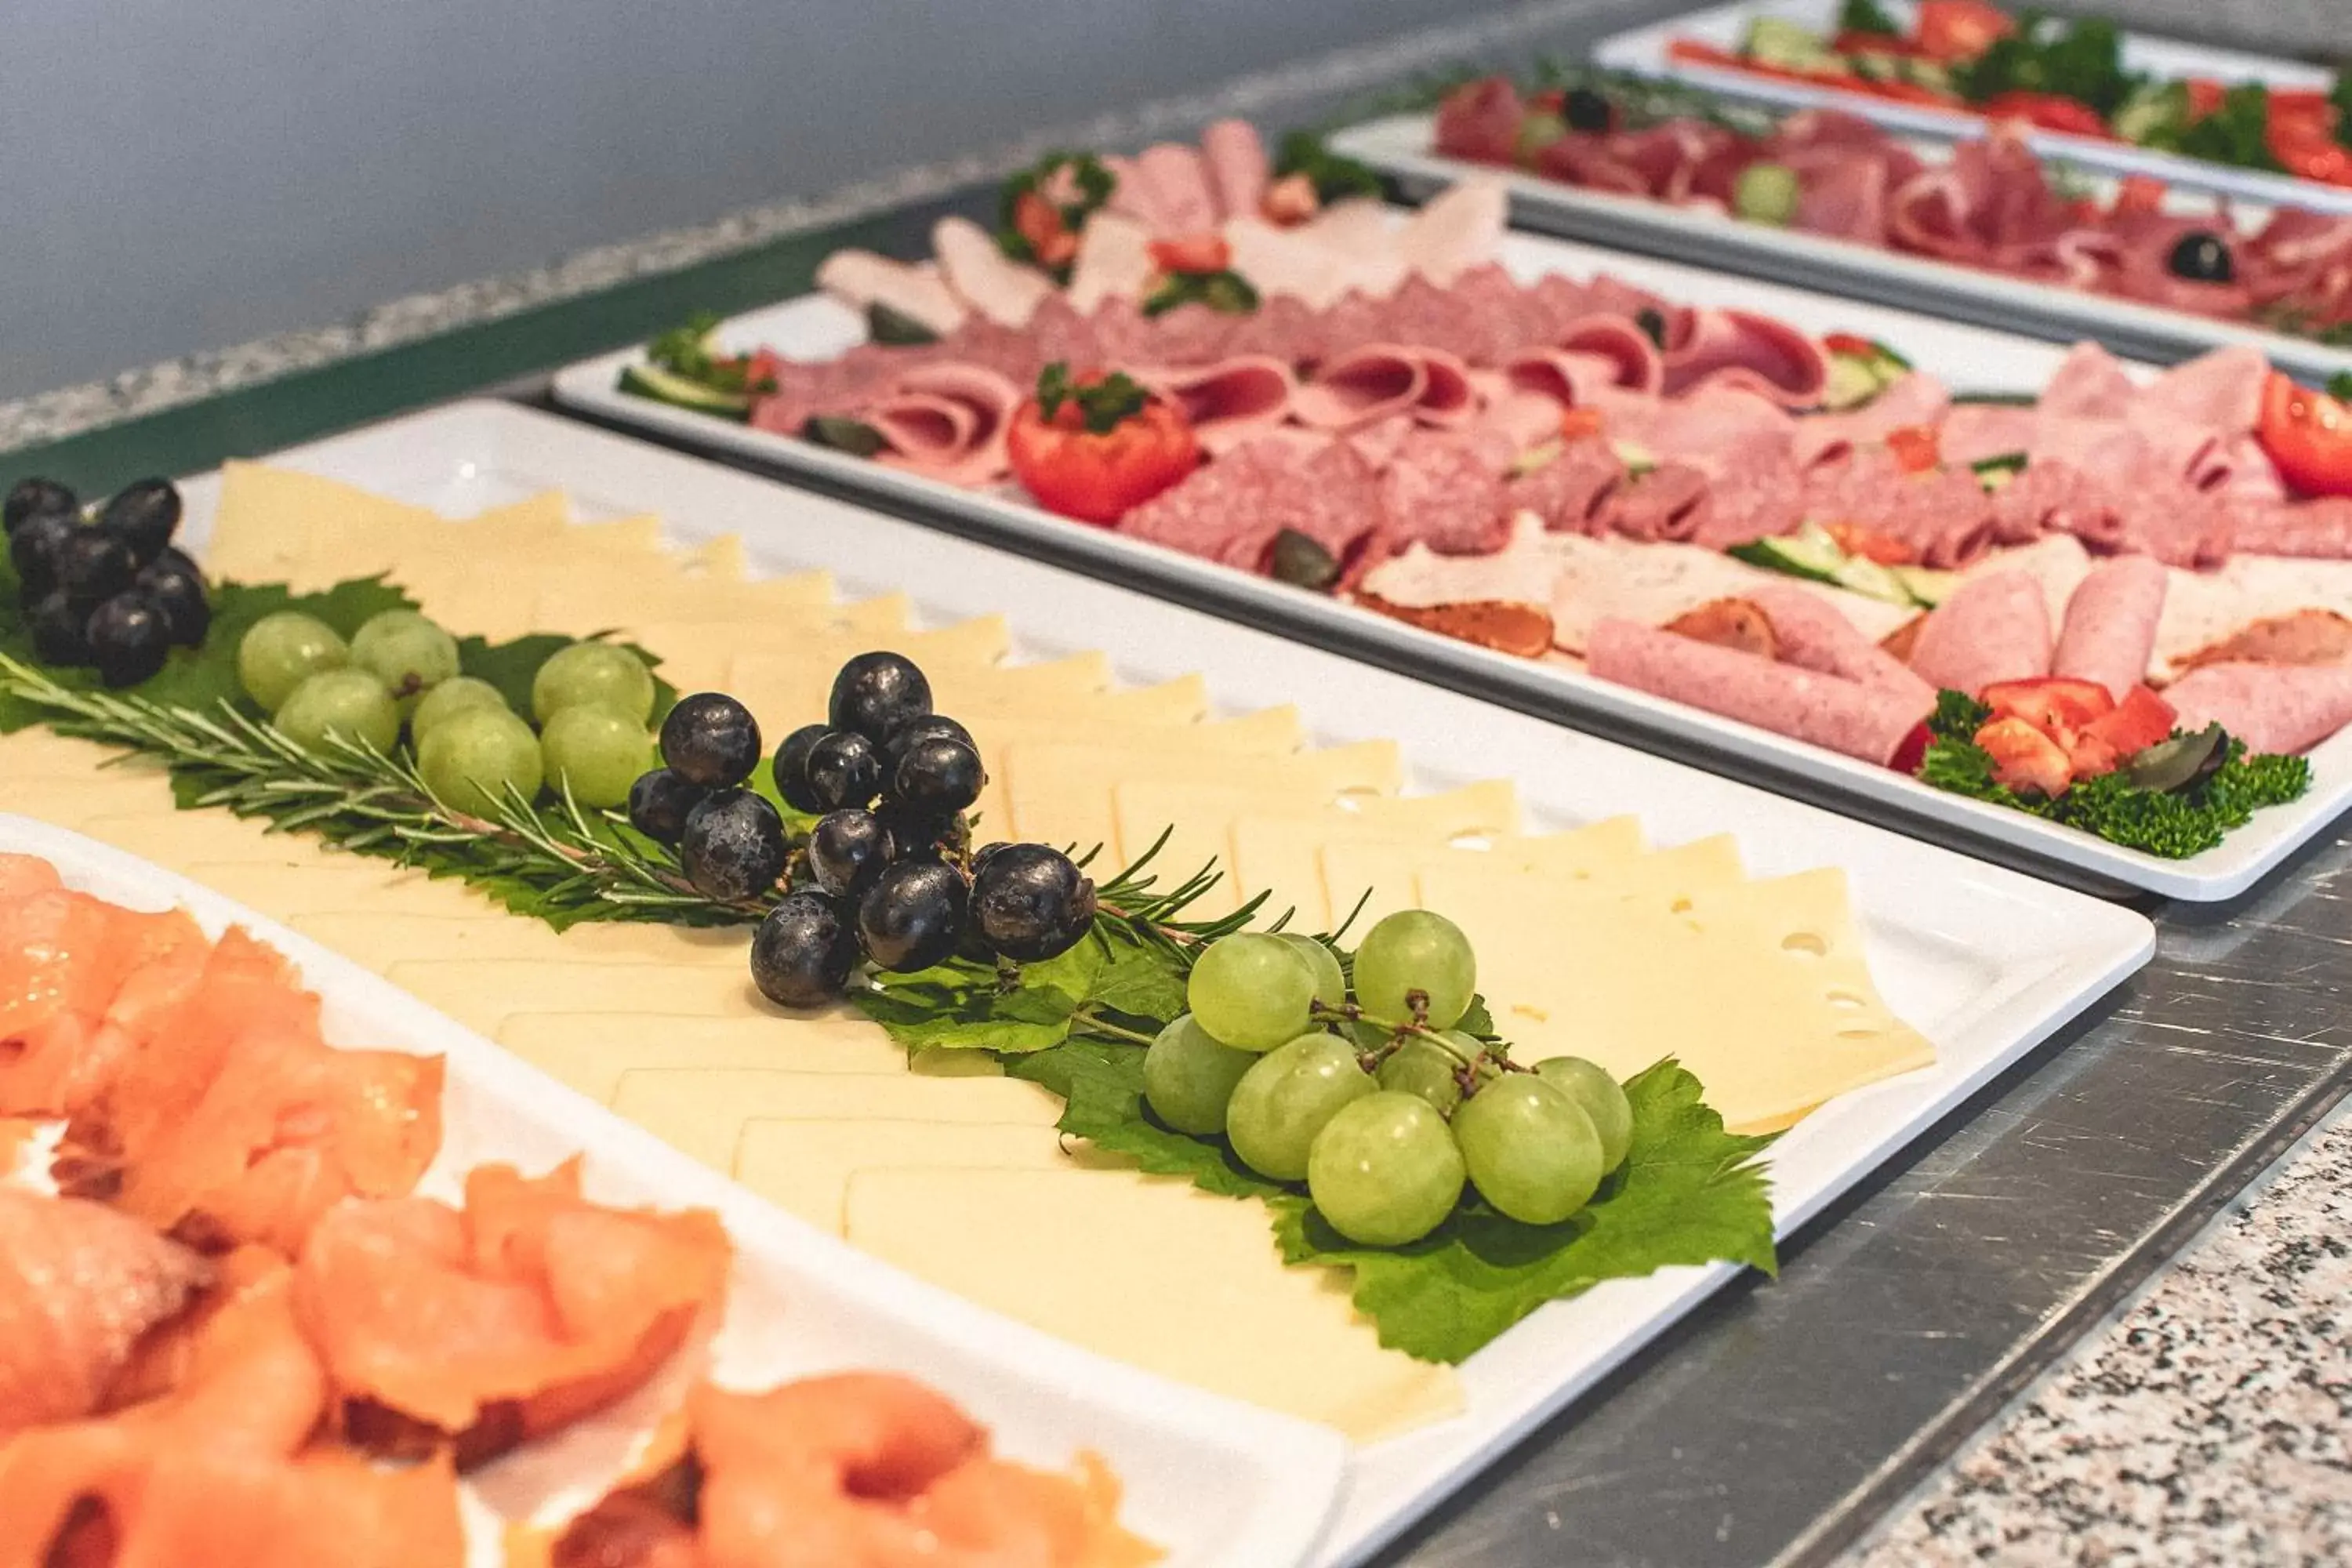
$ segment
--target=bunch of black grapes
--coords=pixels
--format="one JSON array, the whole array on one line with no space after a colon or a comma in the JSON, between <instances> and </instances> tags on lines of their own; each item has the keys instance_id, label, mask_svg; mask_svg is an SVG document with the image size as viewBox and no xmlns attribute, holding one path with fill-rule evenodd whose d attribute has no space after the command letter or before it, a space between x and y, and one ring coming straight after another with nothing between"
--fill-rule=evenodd
<instances>
[{"instance_id":1,"label":"bunch of black grapes","mask_svg":"<svg viewBox=\"0 0 2352 1568\"><path fill-rule=\"evenodd\" d=\"M797 858L775 806L746 785L763 757L758 723L740 700L718 692L683 698L666 719L659 740L665 766L640 776L630 793L628 818L642 833L676 848L686 877L704 895L729 903L761 902L792 872L784 895L767 911L751 947L751 973L763 994L782 1005L808 1008L841 996L859 963L893 973L924 969L951 957L1033 963L1066 952L1085 935L1097 910L1094 886L1066 854L1045 845L996 843L971 851L966 816L987 781L976 742L962 724L933 710L929 682L913 661L893 652L867 652L845 663L833 684L826 722L806 725L785 738L772 763L777 795L797 811L820 814Z\"/></svg>"},{"instance_id":2,"label":"bunch of black grapes","mask_svg":"<svg viewBox=\"0 0 2352 1568\"><path fill-rule=\"evenodd\" d=\"M167 479L146 479L129 485L100 505L85 508L72 489L49 479L31 478L16 483L0 503L0 518L37 658L52 666L95 668L108 687L138 685L161 670L173 646L199 647L211 623L210 605L203 577L191 558L171 545L182 514L182 498Z\"/></svg>"}]
</instances>

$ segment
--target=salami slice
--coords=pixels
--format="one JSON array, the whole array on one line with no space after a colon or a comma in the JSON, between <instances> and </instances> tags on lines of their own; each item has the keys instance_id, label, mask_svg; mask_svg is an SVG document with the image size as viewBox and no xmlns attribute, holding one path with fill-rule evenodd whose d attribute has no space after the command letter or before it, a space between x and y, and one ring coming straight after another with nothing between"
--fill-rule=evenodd
<instances>
[{"instance_id":1,"label":"salami slice","mask_svg":"<svg viewBox=\"0 0 2352 1568\"><path fill-rule=\"evenodd\" d=\"M2052 674L2099 682L2119 700L2146 678L2167 591L2168 574L2164 566L2151 556L2123 556L2101 563L2077 586L2070 599L2052 660Z\"/></svg>"},{"instance_id":2,"label":"salami slice","mask_svg":"<svg viewBox=\"0 0 2352 1568\"><path fill-rule=\"evenodd\" d=\"M1995 572L1966 583L1922 622L1909 659L1913 670L1934 687L1976 694L1993 683L2049 674L2053 643L2048 607L2039 584L2024 572Z\"/></svg>"},{"instance_id":3,"label":"salami slice","mask_svg":"<svg viewBox=\"0 0 2352 1568\"><path fill-rule=\"evenodd\" d=\"M2352 663L2295 667L2242 663L2215 663L2195 670L2167 689L2164 695L2176 710L2179 726L2195 730L2216 721L2255 752L2296 753L2322 742L2352 721Z\"/></svg>"},{"instance_id":4,"label":"salami slice","mask_svg":"<svg viewBox=\"0 0 2352 1568\"><path fill-rule=\"evenodd\" d=\"M1887 763L1905 737L1933 708L1933 696L1898 692L1698 641L1622 619L1604 619L1594 626L1586 654L1593 675L1872 763Z\"/></svg>"}]
</instances>

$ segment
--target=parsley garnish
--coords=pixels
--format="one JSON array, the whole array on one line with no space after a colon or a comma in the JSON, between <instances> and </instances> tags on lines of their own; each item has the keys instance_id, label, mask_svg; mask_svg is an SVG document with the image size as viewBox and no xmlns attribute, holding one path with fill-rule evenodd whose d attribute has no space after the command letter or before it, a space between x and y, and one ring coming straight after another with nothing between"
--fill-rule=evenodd
<instances>
[{"instance_id":1,"label":"parsley garnish","mask_svg":"<svg viewBox=\"0 0 2352 1568\"><path fill-rule=\"evenodd\" d=\"M1073 379L1066 361L1049 363L1040 374L1036 391L1041 412L1051 421L1066 403L1078 408L1085 431L1096 435L1108 434L1124 421L1140 413L1150 401L1150 391L1121 371L1083 384Z\"/></svg>"},{"instance_id":2,"label":"parsley garnish","mask_svg":"<svg viewBox=\"0 0 2352 1568\"><path fill-rule=\"evenodd\" d=\"M2089 105L2104 118L2112 117L2132 93L2138 81L2121 64L2120 36L2113 21L2089 16L2057 28L2042 12L2021 11L2015 30L1996 40L1980 57L1953 68L1953 83L1967 101L1981 103L2009 91L2047 92Z\"/></svg>"},{"instance_id":3,"label":"parsley garnish","mask_svg":"<svg viewBox=\"0 0 2352 1568\"><path fill-rule=\"evenodd\" d=\"M1049 193L1049 187L1064 183L1055 177L1066 172L1076 198L1051 204L1064 230L1074 237L1082 230L1087 219L1111 198L1118 179L1094 153L1055 150L1046 153L1030 167L1007 178L1000 191L999 226L994 237L1000 249L1010 258L1038 266L1061 281L1067 282L1072 264L1068 259L1048 265L1020 228L1018 219L1023 199L1034 193Z\"/></svg>"},{"instance_id":4,"label":"parsley garnish","mask_svg":"<svg viewBox=\"0 0 2352 1568\"><path fill-rule=\"evenodd\" d=\"M1845 0L1839 12L1838 31L1843 33L1874 35L1899 38L1901 31L1889 14L1874 0Z\"/></svg>"},{"instance_id":5,"label":"parsley garnish","mask_svg":"<svg viewBox=\"0 0 2352 1568\"><path fill-rule=\"evenodd\" d=\"M1244 276L1229 268L1209 273L1171 272L1143 302L1142 310L1147 317L1155 317L1187 303L1199 303L1223 313L1247 314L1258 308L1261 296Z\"/></svg>"},{"instance_id":6,"label":"parsley garnish","mask_svg":"<svg viewBox=\"0 0 2352 1568\"><path fill-rule=\"evenodd\" d=\"M1282 139L1275 166L1276 179L1304 173L1314 185L1318 201L1326 204L1349 196L1381 197L1383 191L1379 174L1367 164L1332 153L1316 133L1307 131L1294 131Z\"/></svg>"},{"instance_id":7,"label":"parsley garnish","mask_svg":"<svg viewBox=\"0 0 2352 1568\"><path fill-rule=\"evenodd\" d=\"M711 336L720 321L717 314L706 311L694 314L682 324L661 332L648 343L647 357L655 367L719 393L739 395L774 390L771 381L755 387L750 384L748 361L717 355L712 352Z\"/></svg>"}]
</instances>

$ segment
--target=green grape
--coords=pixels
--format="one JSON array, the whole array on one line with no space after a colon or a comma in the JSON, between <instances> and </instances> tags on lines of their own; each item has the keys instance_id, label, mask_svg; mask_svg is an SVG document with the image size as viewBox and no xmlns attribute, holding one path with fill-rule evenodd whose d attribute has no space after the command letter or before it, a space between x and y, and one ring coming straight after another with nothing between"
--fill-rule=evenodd
<instances>
[{"instance_id":1,"label":"green grape","mask_svg":"<svg viewBox=\"0 0 2352 1568\"><path fill-rule=\"evenodd\" d=\"M561 708L546 723L540 737L544 773L551 787L561 791L567 784L574 800L585 808L616 807L626 802L633 782L654 766L652 738L643 726L597 704Z\"/></svg>"},{"instance_id":2,"label":"green grape","mask_svg":"<svg viewBox=\"0 0 2352 1568\"><path fill-rule=\"evenodd\" d=\"M403 609L383 612L362 624L351 640L350 656L352 663L375 674L400 704L404 717L414 712L419 697L458 674L458 649L455 638L418 612Z\"/></svg>"},{"instance_id":3,"label":"green grape","mask_svg":"<svg viewBox=\"0 0 2352 1568\"><path fill-rule=\"evenodd\" d=\"M1307 962L1277 936L1244 932L1214 942L1197 960L1188 979L1187 1004L1201 1026L1221 1044L1253 1052L1267 1052L1307 1030L1316 977Z\"/></svg>"},{"instance_id":4,"label":"green grape","mask_svg":"<svg viewBox=\"0 0 2352 1568\"><path fill-rule=\"evenodd\" d=\"M1337 956L1328 946L1301 932L1280 932L1278 937L1307 961L1314 976L1313 996L1318 1003L1336 1009L1347 1002L1347 984L1343 971Z\"/></svg>"},{"instance_id":5,"label":"green grape","mask_svg":"<svg viewBox=\"0 0 2352 1568\"><path fill-rule=\"evenodd\" d=\"M1307 1176L1313 1139L1341 1107L1375 1090L1374 1080L1359 1068L1353 1051L1334 1035L1318 1033L1302 1036L1261 1057L1241 1076L1227 1107L1227 1133L1235 1152L1255 1171L1278 1181L1297 1181Z\"/></svg>"},{"instance_id":6,"label":"green grape","mask_svg":"<svg viewBox=\"0 0 2352 1568\"><path fill-rule=\"evenodd\" d=\"M1451 921L1430 910L1414 910L1393 912L1374 924L1356 952L1354 974L1357 999L1368 1015L1398 1023L1412 1017L1408 994L1417 990L1426 996L1426 1023L1439 1029L1450 1028L1463 1017L1475 991L1475 960L1466 937Z\"/></svg>"},{"instance_id":7,"label":"green grape","mask_svg":"<svg viewBox=\"0 0 2352 1568\"><path fill-rule=\"evenodd\" d=\"M341 637L323 622L300 612L282 611L267 615L248 628L238 644L237 659L238 680L247 695L267 712L275 713L308 677L324 670L341 668L349 662L349 649Z\"/></svg>"},{"instance_id":8,"label":"green grape","mask_svg":"<svg viewBox=\"0 0 2352 1568\"><path fill-rule=\"evenodd\" d=\"M1587 1059L1571 1057L1556 1057L1533 1064L1535 1075L1568 1094L1590 1118L1601 1142L1603 1173L1618 1169L1628 1154L1632 1139L1633 1111L1624 1089L1604 1068Z\"/></svg>"},{"instance_id":9,"label":"green grape","mask_svg":"<svg viewBox=\"0 0 2352 1568\"><path fill-rule=\"evenodd\" d=\"M425 784L443 803L459 811L483 812L504 801L509 784L528 802L538 795L544 773L538 738L523 720L506 710L478 707L446 716L435 725L418 751L417 768Z\"/></svg>"},{"instance_id":10,"label":"green grape","mask_svg":"<svg viewBox=\"0 0 2352 1568\"><path fill-rule=\"evenodd\" d=\"M280 733L306 750L320 750L331 731L388 753L398 740L400 720L396 705L379 679L365 669L347 668L322 670L304 679L278 709L272 721Z\"/></svg>"},{"instance_id":11,"label":"green grape","mask_svg":"<svg viewBox=\"0 0 2352 1568\"><path fill-rule=\"evenodd\" d=\"M1144 1057L1143 1076L1145 1095L1152 1112L1179 1131L1205 1136L1225 1131L1228 1103L1241 1077L1262 1058L1218 1044L1186 1013L1161 1030Z\"/></svg>"},{"instance_id":12,"label":"green grape","mask_svg":"<svg viewBox=\"0 0 2352 1568\"><path fill-rule=\"evenodd\" d=\"M1466 1165L1444 1117L1423 1100L1412 1094L1380 1091L1354 1100L1335 1111L1311 1142L1307 1180L1315 1205L1339 1234L1363 1246L1395 1247L1416 1241L1436 1227L1456 1206L1465 1183Z\"/></svg>"},{"instance_id":13,"label":"green grape","mask_svg":"<svg viewBox=\"0 0 2352 1568\"><path fill-rule=\"evenodd\" d=\"M562 708L599 703L643 725L649 723L656 695L652 675L642 659L625 648L599 642L578 642L555 652L541 667L533 678L531 700L534 717L542 725Z\"/></svg>"},{"instance_id":14,"label":"green grape","mask_svg":"<svg viewBox=\"0 0 2352 1568\"><path fill-rule=\"evenodd\" d=\"M1443 1114L1451 1114L1465 1098L1457 1073L1462 1065L1448 1050L1423 1038L1412 1038L1404 1043L1382 1061L1376 1075L1382 1089L1414 1095Z\"/></svg>"},{"instance_id":15,"label":"green grape","mask_svg":"<svg viewBox=\"0 0 2352 1568\"><path fill-rule=\"evenodd\" d=\"M1528 1224L1552 1224L1572 1215L1591 1199L1603 1174L1601 1142L1590 1119L1570 1096L1531 1073L1507 1074L1469 1097L1453 1116L1452 1126L1471 1178L1486 1202L1509 1217Z\"/></svg>"},{"instance_id":16,"label":"green grape","mask_svg":"<svg viewBox=\"0 0 2352 1568\"><path fill-rule=\"evenodd\" d=\"M489 681L461 675L441 681L418 700L408 720L412 741L420 746L436 724L458 712L477 708L508 711L504 696Z\"/></svg>"}]
</instances>

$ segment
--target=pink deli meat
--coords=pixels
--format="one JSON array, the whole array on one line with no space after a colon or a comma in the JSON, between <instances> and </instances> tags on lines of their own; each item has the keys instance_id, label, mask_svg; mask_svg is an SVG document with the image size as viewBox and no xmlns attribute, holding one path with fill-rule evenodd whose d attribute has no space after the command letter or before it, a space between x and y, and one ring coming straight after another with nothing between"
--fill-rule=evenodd
<instances>
[{"instance_id":1,"label":"pink deli meat","mask_svg":"<svg viewBox=\"0 0 2352 1568\"><path fill-rule=\"evenodd\" d=\"M1442 351L1373 343L1326 365L1311 382L1298 387L1290 399L1290 411L1300 423L1317 429L1342 432L1360 428L1401 414L1432 425L1458 425L1476 412L1475 399L1466 369L1457 358Z\"/></svg>"},{"instance_id":2,"label":"pink deli meat","mask_svg":"<svg viewBox=\"0 0 2352 1568\"><path fill-rule=\"evenodd\" d=\"M1700 308L1670 313L1663 350L1665 392L1671 395L1707 384L1738 387L1792 408L1819 404L1828 384L1828 359L1817 343L1798 329L1772 318L1743 310Z\"/></svg>"},{"instance_id":3,"label":"pink deli meat","mask_svg":"<svg viewBox=\"0 0 2352 1568\"><path fill-rule=\"evenodd\" d=\"M1171 399L1184 411L1204 447L1213 454L1220 453L1285 422L1297 386L1287 363L1266 355L1234 357L1205 366L1137 369L1130 373L1137 380Z\"/></svg>"},{"instance_id":4,"label":"pink deli meat","mask_svg":"<svg viewBox=\"0 0 2352 1568\"><path fill-rule=\"evenodd\" d=\"M1588 642L1587 661L1592 675L1878 764L1887 763L1905 737L1931 710L1933 699L1876 687L1676 635L1626 620L1611 618L1597 622Z\"/></svg>"},{"instance_id":5,"label":"pink deli meat","mask_svg":"<svg viewBox=\"0 0 2352 1568\"><path fill-rule=\"evenodd\" d=\"M1225 119L1209 124L1201 134L1201 147L1209 182L1221 218L1258 215L1270 180L1270 164L1264 143L1256 129L1246 121Z\"/></svg>"},{"instance_id":6,"label":"pink deli meat","mask_svg":"<svg viewBox=\"0 0 2352 1568\"><path fill-rule=\"evenodd\" d=\"M1006 433L1013 412L1022 399L1022 390L1005 375L982 366L944 362L910 370L900 377L892 391L861 411L863 419L881 436L886 446L875 461L960 485L975 486L987 483L1007 471Z\"/></svg>"},{"instance_id":7,"label":"pink deli meat","mask_svg":"<svg viewBox=\"0 0 2352 1568\"><path fill-rule=\"evenodd\" d=\"M2023 572L1997 572L1966 582L1922 622L1909 658L1911 668L1935 688L1979 695L1985 687L2000 681L2045 676L2050 669L2053 641L2045 598L2038 582Z\"/></svg>"},{"instance_id":8,"label":"pink deli meat","mask_svg":"<svg viewBox=\"0 0 2352 1568\"><path fill-rule=\"evenodd\" d=\"M2148 555L2121 556L2097 565L2071 595L2052 661L2051 674L2096 681L2119 700L2146 678L2167 593L2167 568Z\"/></svg>"},{"instance_id":9,"label":"pink deli meat","mask_svg":"<svg viewBox=\"0 0 2352 1568\"><path fill-rule=\"evenodd\" d=\"M1901 695L1925 713L1933 707L1937 691L1914 670L1876 644L1821 595L1790 584L1765 584L1739 595L1763 609L1770 622L1781 661Z\"/></svg>"},{"instance_id":10,"label":"pink deli meat","mask_svg":"<svg viewBox=\"0 0 2352 1568\"><path fill-rule=\"evenodd\" d=\"M2257 753L2294 753L2315 746L2352 722L2352 664L2294 666L2246 663L2218 663L2197 668L2167 689L2164 695L2176 710L2180 727L2194 730L2217 721Z\"/></svg>"}]
</instances>

